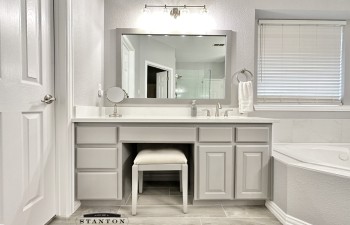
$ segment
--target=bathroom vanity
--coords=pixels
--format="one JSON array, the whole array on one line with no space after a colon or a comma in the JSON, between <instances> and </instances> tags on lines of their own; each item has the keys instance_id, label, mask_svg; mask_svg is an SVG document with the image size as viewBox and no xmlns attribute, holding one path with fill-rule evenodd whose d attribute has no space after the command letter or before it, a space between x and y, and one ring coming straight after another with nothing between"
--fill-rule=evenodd
<instances>
[{"instance_id":1,"label":"bathroom vanity","mask_svg":"<svg viewBox=\"0 0 350 225\"><path fill-rule=\"evenodd\" d=\"M236 116L219 117L221 105L231 105L231 84L236 82L232 77L231 70L233 45L235 36L233 31L211 31L205 34L192 34L187 35L176 33L161 34L157 33L151 34L141 30L118 28L105 33L107 37L105 56L111 63L105 64L104 87L107 92L107 100L102 105L107 108L112 106L108 94L110 88L115 86L123 89L123 104L136 107L128 107L137 114L123 113L122 118L97 117L85 117L73 119L75 128L76 184L76 199L86 202L95 203L101 200L108 201L125 202L131 191L131 167L139 145L144 144L160 144L165 143L185 146L189 167L189 193L193 193L194 204L206 201L265 200L270 198L271 179L270 174L271 138L273 119ZM195 99L199 105L217 105L215 117L203 117L169 116L172 115L189 115L185 108L190 100ZM154 117L136 117L130 115L144 115L141 106L155 105L159 108L143 109ZM168 104L181 106L167 108ZM115 107L113 115L118 115ZM192 90L191 94L185 90ZM167 117L157 115L170 115Z\"/></svg>"},{"instance_id":2,"label":"bathroom vanity","mask_svg":"<svg viewBox=\"0 0 350 225\"><path fill-rule=\"evenodd\" d=\"M192 118L188 117L168 118L109 118L88 118L74 119L75 129L76 175L76 198L83 201L100 200L112 200L123 203L130 194L131 168L133 157L136 152L135 145L142 143L161 143L184 144L189 146L189 167L190 174L189 178L190 188L193 193L194 204L203 200L264 200L270 198L270 165L272 124L274 120L261 118L238 117L220 118Z\"/></svg>"}]
</instances>

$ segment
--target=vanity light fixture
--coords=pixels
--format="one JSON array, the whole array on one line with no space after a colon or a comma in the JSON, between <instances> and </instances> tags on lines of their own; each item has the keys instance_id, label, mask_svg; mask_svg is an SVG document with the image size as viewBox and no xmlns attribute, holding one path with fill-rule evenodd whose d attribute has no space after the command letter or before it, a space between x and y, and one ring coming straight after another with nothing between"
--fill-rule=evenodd
<instances>
[{"instance_id":1,"label":"vanity light fixture","mask_svg":"<svg viewBox=\"0 0 350 225\"><path fill-rule=\"evenodd\" d=\"M206 6L207 5L190 5L192 6L184 5L175 5L171 6L163 5L149 5L145 4L145 6L143 10L143 13L147 14L150 13L150 9L148 8L164 8L163 12L165 13L163 14L169 14L169 12L168 8L172 8L170 11L170 16L174 17L174 20L182 14L185 15L185 14L189 14L189 9L187 8L198 8L202 9L200 11L201 14L205 14L208 12Z\"/></svg>"}]
</instances>

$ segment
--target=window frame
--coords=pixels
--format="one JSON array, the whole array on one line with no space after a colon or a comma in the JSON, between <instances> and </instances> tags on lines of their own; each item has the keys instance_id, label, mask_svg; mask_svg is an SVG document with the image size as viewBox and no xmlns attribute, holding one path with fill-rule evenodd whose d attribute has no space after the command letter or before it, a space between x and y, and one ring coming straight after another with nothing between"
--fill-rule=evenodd
<instances>
[{"instance_id":1,"label":"window frame","mask_svg":"<svg viewBox=\"0 0 350 225\"><path fill-rule=\"evenodd\" d=\"M256 29L256 46L255 50L256 54L256 75L257 73L255 84L254 102L255 110L260 111L260 110L275 111L350 111L350 106L344 106L343 102L345 94L345 63L346 65L345 56L346 51L345 44L345 26L347 25L347 21L343 20L298 20L274 19L272 20L258 19ZM257 79L261 76L258 74L259 70L260 52L260 31L259 31L261 23L267 24L286 25L295 25L299 24L304 25L332 25L343 26L342 30L341 39L341 50L342 56L341 73L341 95L340 102L338 101L334 103L323 100L319 101L308 98L307 101L288 101L281 96L280 101L276 100L274 101L258 101L258 83Z\"/></svg>"}]
</instances>

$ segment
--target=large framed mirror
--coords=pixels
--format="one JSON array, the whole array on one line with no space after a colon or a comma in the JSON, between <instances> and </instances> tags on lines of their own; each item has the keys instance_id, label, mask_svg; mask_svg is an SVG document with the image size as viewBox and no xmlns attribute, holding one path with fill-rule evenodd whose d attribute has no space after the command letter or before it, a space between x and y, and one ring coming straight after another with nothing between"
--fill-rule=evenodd
<instances>
[{"instance_id":1,"label":"large framed mirror","mask_svg":"<svg viewBox=\"0 0 350 225\"><path fill-rule=\"evenodd\" d=\"M144 33L143 31L135 29L115 29L106 35L108 49L106 49L105 58L105 89L111 86L120 86L128 93L129 99L124 100L124 104L187 104L193 99L197 100L197 104L214 104L219 101L223 104L230 104L231 96L231 84L232 42L233 31L211 31L204 34L184 34L176 33L156 34Z\"/></svg>"}]
</instances>

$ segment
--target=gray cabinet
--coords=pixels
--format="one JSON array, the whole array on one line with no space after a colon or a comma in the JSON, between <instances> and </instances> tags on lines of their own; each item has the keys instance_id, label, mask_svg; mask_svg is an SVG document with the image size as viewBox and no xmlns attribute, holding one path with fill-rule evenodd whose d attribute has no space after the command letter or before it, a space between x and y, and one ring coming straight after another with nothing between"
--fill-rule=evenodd
<instances>
[{"instance_id":1,"label":"gray cabinet","mask_svg":"<svg viewBox=\"0 0 350 225\"><path fill-rule=\"evenodd\" d=\"M268 198L269 176L269 145L236 145L236 172L235 191L235 195L236 199L264 199Z\"/></svg>"},{"instance_id":2,"label":"gray cabinet","mask_svg":"<svg viewBox=\"0 0 350 225\"><path fill-rule=\"evenodd\" d=\"M101 127L79 126L77 127L76 140L76 144L116 144L117 142L117 128L115 127Z\"/></svg>"},{"instance_id":3,"label":"gray cabinet","mask_svg":"<svg viewBox=\"0 0 350 225\"><path fill-rule=\"evenodd\" d=\"M109 126L76 126L76 167L77 171L76 176L76 188L77 192L76 196L78 200L119 200L118 191L118 164L117 135L117 127Z\"/></svg>"},{"instance_id":4,"label":"gray cabinet","mask_svg":"<svg viewBox=\"0 0 350 225\"><path fill-rule=\"evenodd\" d=\"M76 165L77 169L116 169L117 167L117 149L115 148L77 148L76 152L76 156L77 160L76 161Z\"/></svg>"},{"instance_id":5,"label":"gray cabinet","mask_svg":"<svg viewBox=\"0 0 350 225\"><path fill-rule=\"evenodd\" d=\"M199 199L233 199L233 166L234 158L233 149L232 145L207 145L205 146L199 146L198 150L199 162L198 160L199 168Z\"/></svg>"},{"instance_id":6,"label":"gray cabinet","mask_svg":"<svg viewBox=\"0 0 350 225\"><path fill-rule=\"evenodd\" d=\"M117 177L117 172L77 172L77 198L83 200L106 200L117 199L117 190L118 186Z\"/></svg>"},{"instance_id":7,"label":"gray cabinet","mask_svg":"<svg viewBox=\"0 0 350 225\"><path fill-rule=\"evenodd\" d=\"M199 142L204 142L202 143L209 142L214 143L227 142L231 143L233 138L232 131L232 127L200 127L198 137L199 135Z\"/></svg>"},{"instance_id":8,"label":"gray cabinet","mask_svg":"<svg viewBox=\"0 0 350 225\"><path fill-rule=\"evenodd\" d=\"M223 200L246 199L268 199L270 186L269 171L269 164L271 140L271 124L171 124L161 123L157 124L101 123L78 123L76 127L76 192L77 200L123 200L127 196L129 175L128 171L131 169L132 157L124 168L124 162L133 150L124 151L131 146L135 145L128 143L186 143L194 146L194 164L189 163L191 172L193 169L193 180L194 200Z\"/></svg>"},{"instance_id":9,"label":"gray cabinet","mask_svg":"<svg viewBox=\"0 0 350 225\"><path fill-rule=\"evenodd\" d=\"M236 142L239 143L246 142L250 143L261 142L269 142L270 131L268 127L237 127L236 130Z\"/></svg>"}]
</instances>

